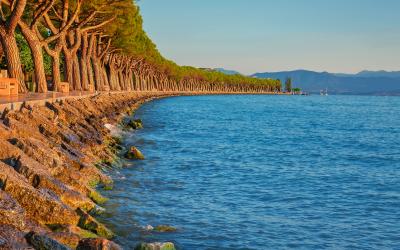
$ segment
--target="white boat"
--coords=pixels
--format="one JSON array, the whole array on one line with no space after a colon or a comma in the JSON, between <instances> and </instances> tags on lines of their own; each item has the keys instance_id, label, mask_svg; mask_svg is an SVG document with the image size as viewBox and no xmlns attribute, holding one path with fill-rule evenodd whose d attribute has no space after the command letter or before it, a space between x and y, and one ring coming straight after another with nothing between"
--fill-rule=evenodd
<instances>
[{"instance_id":1,"label":"white boat","mask_svg":"<svg viewBox=\"0 0 400 250\"><path fill-rule=\"evenodd\" d=\"M320 95L323 96L328 96L328 90L327 87L325 91L323 90L320 91Z\"/></svg>"}]
</instances>

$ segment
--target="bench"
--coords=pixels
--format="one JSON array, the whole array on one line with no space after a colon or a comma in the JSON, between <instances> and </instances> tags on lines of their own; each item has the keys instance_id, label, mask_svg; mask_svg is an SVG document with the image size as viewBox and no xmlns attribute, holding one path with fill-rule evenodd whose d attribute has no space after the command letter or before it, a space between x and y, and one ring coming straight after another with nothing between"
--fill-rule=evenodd
<instances>
[{"instance_id":1,"label":"bench","mask_svg":"<svg viewBox=\"0 0 400 250\"><path fill-rule=\"evenodd\" d=\"M0 80L0 96L18 96L18 87L19 83L17 79L13 78L5 78L1 77Z\"/></svg>"},{"instance_id":2,"label":"bench","mask_svg":"<svg viewBox=\"0 0 400 250\"><path fill-rule=\"evenodd\" d=\"M62 82L61 81L60 86L59 92L64 93L69 93L70 91L70 87L68 86L70 86L68 82Z\"/></svg>"},{"instance_id":3,"label":"bench","mask_svg":"<svg viewBox=\"0 0 400 250\"><path fill-rule=\"evenodd\" d=\"M95 88L94 84L89 84L89 89L87 90L91 93L94 93L95 92Z\"/></svg>"}]
</instances>

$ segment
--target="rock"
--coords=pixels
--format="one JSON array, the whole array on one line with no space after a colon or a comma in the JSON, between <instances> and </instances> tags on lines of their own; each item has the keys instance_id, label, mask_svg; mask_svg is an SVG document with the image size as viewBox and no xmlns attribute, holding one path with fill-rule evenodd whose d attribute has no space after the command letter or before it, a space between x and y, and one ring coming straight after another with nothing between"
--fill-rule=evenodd
<instances>
[{"instance_id":1,"label":"rock","mask_svg":"<svg viewBox=\"0 0 400 250\"><path fill-rule=\"evenodd\" d=\"M174 232L178 230L174 227L166 225L159 225L155 227L154 230L154 231L159 232Z\"/></svg>"},{"instance_id":2,"label":"rock","mask_svg":"<svg viewBox=\"0 0 400 250\"><path fill-rule=\"evenodd\" d=\"M28 183L26 179L9 166L1 162L0 163L0 188L6 192L24 208L29 217L34 219L41 224L78 224L79 218L75 212L57 199L53 197L47 192L40 191L34 188Z\"/></svg>"},{"instance_id":3,"label":"rock","mask_svg":"<svg viewBox=\"0 0 400 250\"><path fill-rule=\"evenodd\" d=\"M122 248L120 246L113 242L103 238L99 238L95 239L91 238L92 239L82 239L79 243L76 249L79 250L122 250Z\"/></svg>"},{"instance_id":4,"label":"rock","mask_svg":"<svg viewBox=\"0 0 400 250\"><path fill-rule=\"evenodd\" d=\"M79 242L81 238L80 235L68 232L51 232L53 233L48 233L47 236L70 248L75 249Z\"/></svg>"},{"instance_id":5,"label":"rock","mask_svg":"<svg viewBox=\"0 0 400 250\"><path fill-rule=\"evenodd\" d=\"M130 147L129 151L125 154L125 158L130 159L144 160L145 159L144 155L135 147L134 146Z\"/></svg>"},{"instance_id":6,"label":"rock","mask_svg":"<svg viewBox=\"0 0 400 250\"><path fill-rule=\"evenodd\" d=\"M28 242L37 250L69 250L69 248L59 243L59 242L44 235L41 235L34 232L29 232L25 237Z\"/></svg>"},{"instance_id":7,"label":"rock","mask_svg":"<svg viewBox=\"0 0 400 250\"><path fill-rule=\"evenodd\" d=\"M90 231L102 237L109 239L113 238L115 236L114 233L105 226L99 222L94 218L90 215L78 208L77 212L81 217L79 221L79 222L78 226L82 228Z\"/></svg>"},{"instance_id":8,"label":"rock","mask_svg":"<svg viewBox=\"0 0 400 250\"><path fill-rule=\"evenodd\" d=\"M6 225L2 224L4 225L0 225L0 249L3 250L9 249L28 250L33 250L33 249L28 243L24 237L25 235L26 234L18 230L14 227L10 225Z\"/></svg>"},{"instance_id":9,"label":"rock","mask_svg":"<svg viewBox=\"0 0 400 250\"><path fill-rule=\"evenodd\" d=\"M90 198L97 204L104 204L108 199L104 197L99 193L97 191L93 190L93 191L89 193L89 198Z\"/></svg>"},{"instance_id":10,"label":"rock","mask_svg":"<svg viewBox=\"0 0 400 250\"><path fill-rule=\"evenodd\" d=\"M0 189L0 223L2 224L6 224L11 225L20 230L22 230L26 227L25 216L26 216L25 211L12 197L5 192Z\"/></svg>"},{"instance_id":11,"label":"rock","mask_svg":"<svg viewBox=\"0 0 400 250\"><path fill-rule=\"evenodd\" d=\"M95 204L89 199L78 192L70 188L63 183L52 176L47 169L37 162L28 157L23 155L15 159L10 159L10 165L12 165L17 172L26 177L26 178L31 184L33 186L38 189L48 189L53 191L60 199L64 203L75 209L79 207L89 211L94 208Z\"/></svg>"},{"instance_id":12,"label":"rock","mask_svg":"<svg viewBox=\"0 0 400 250\"><path fill-rule=\"evenodd\" d=\"M141 119L129 119L123 123L126 128L130 128L135 130L138 129L142 129L143 127L143 123Z\"/></svg>"},{"instance_id":13,"label":"rock","mask_svg":"<svg viewBox=\"0 0 400 250\"><path fill-rule=\"evenodd\" d=\"M165 242L167 243L142 243L138 245L133 249L135 250L176 250L176 249L173 243L169 242Z\"/></svg>"}]
</instances>

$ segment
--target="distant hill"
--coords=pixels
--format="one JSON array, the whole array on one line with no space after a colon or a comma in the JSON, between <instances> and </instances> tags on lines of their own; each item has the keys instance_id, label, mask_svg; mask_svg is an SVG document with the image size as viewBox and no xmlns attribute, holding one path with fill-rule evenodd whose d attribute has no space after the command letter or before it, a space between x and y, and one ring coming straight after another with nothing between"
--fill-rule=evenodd
<instances>
[{"instance_id":1,"label":"distant hill","mask_svg":"<svg viewBox=\"0 0 400 250\"><path fill-rule=\"evenodd\" d=\"M229 75L233 75L240 74L239 72L233 70L229 70L222 68L216 68L213 70L219 72Z\"/></svg>"},{"instance_id":2,"label":"distant hill","mask_svg":"<svg viewBox=\"0 0 400 250\"><path fill-rule=\"evenodd\" d=\"M324 72L318 72L303 70L295 70L297 71L274 72L257 73L251 76L259 78L269 78L280 79L283 83L287 77L291 77L293 82L293 87L299 87L305 91L316 93L323 89L328 88L330 93L339 94L363 94L386 95L400 95L400 72L374 71L365 71L355 74L339 74Z\"/></svg>"},{"instance_id":3,"label":"distant hill","mask_svg":"<svg viewBox=\"0 0 400 250\"><path fill-rule=\"evenodd\" d=\"M396 78L400 78L400 71L362 71L356 74L348 74L338 73L334 74L334 75L342 77L381 77Z\"/></svg>"}]
</instances>

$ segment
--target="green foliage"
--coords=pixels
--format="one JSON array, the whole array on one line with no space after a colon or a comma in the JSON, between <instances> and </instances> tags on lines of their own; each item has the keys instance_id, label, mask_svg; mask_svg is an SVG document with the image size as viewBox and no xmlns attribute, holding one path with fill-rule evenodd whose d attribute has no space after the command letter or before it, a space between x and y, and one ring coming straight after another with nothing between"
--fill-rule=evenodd
<instances>
[{"instance_id":1,"label":"green foliage","mask_svg":"<svg viewBox=\"0 0 400 250\"><path fill-rule=\"evenodd\" d=\"M28 73L32 73L34 70L34 66L30 49L27 42L26 41L23 36L18 30L15 35L17 42L17 44L19 48L21 61L24 72ZM44 65L46 74L51 74L51 68L52 70L51 63L52 65L51 57L49 56L45 53L43 53L44 61Z\"/></svg>"},{"instance_id":2,"label":"green foliage","mask_svg":"<svg viewBox=\"0 0 400 250\"><path fill-rule=\"evenodd\" d=\"M292 88L293 92L297 93L302 91L301 90L300 88L293 88L293 90Z\"/></svg>"},{"instance_id":3,"label":"green foliage","mask_svg":"<svg viewBox=\"0 0 400 250\"><path fill-rule=\"evenodd\" d=\"M285 88L286 92L291 92L292 90L292 80L291 78L287 78L285 84Z\"/></svg>"},{"instance_id":4,"label":"green foliage","mask_svg":"<svg viewBox=\"0 0 400 250\"><path fill-rule=\"evenodd\" d=\"M193 79L200 83L209 84L223 84L236 87L247 85L266 87L270 91L280 91L282 87L280 80L270 79L260 79L248 77L240 75L229 75L211 70L202 69L186 66L180 66L173 62L164 58L159 52L156 46L143 29L143 20L135 0L93 0L89 1L84 1L77 22L84 20L90 16L93 11L97 13L94 19L89 19L85 26L95 26L102 23L107 22L107 25L95 30L102 32L111 39L111 47L114 51L117 50L124 55L139 59L160 73L177 82L185 82ZM16 37L20 51L20 55L25 73L30 73L34 71L34 66L30 50L28 45L21 33L17 30ZM38 1L29 1L24 15L23 20L29 24L34 20L35 12ZM50 15L50 19L57 20L62 13L53 11L63 9L63 1L56 0ZM46 74L51 74L52 65L52 58L43 51ZM46 38L50 34L48 28L42 23L38 25L38 29L42 37ZM72 16L77 6L77 0L69 0L69 15ZM291 80L286 85L286 90L291 90ZM61 24L56 22L58 28ZM54 43L48 46L53 47Z\"/></svg>"},{"instance_id":5,"label":"green foliage","mask_svg":"<svg viewBox=\"0 0 400 250\"><path fill-rule=\"evenodd\" d=\"M252 78L240 75L227 75L220 72L206 70L185 66L179 66L173 62L166 59L159 53L156 46L143 30L143 21L140 14L140 10L136 3L130 0L111 1L109 0L95 0L86 5L85 9L98 8L108 2L109 4L106 10L113 14L117 18L106 27L105 31L112 39L112 46L120 50L125 54L139 58L143 58L147 63L158 69L158 71L179 82L183 80L194 79L202 81L205 83L212 83L216 84L225 83L230 85L249 84L259 86L269 86L270 91L281 91L281 81L272 79L262 79Z\"/></svg>"}]
</instances>

